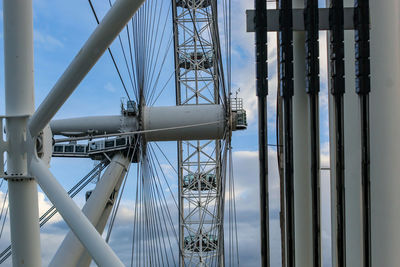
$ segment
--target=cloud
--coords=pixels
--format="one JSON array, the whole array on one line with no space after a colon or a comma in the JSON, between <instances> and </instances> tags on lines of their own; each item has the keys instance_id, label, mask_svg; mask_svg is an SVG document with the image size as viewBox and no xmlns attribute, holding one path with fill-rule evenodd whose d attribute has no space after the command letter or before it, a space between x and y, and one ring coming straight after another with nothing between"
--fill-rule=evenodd
<instances>
[{"instance_id":1,"label":"cloud","mask_svg":"<svg viewBox=\"0 0 400 267\"><path fill-rule=\"evenodd\" d=\"M34 39L35 43L43 47L44 49L49 50L54 50L58 48L63 48L64 46L64 44L59 40L53 36L47 33L44 33L37 29L35 29L34 32Z\"/></svg>"},{"instance_id":2,"label":"cloud","mask_svg":"<svg viewBox=\"0 0 400 267\"><path fill-rule=\"evenodd\" d=\"M113 93L117 91L115 87L109 82L107 82L104 87L104 89L108 91L108 92L112 92Z\"/></svg>"}]
</instances>

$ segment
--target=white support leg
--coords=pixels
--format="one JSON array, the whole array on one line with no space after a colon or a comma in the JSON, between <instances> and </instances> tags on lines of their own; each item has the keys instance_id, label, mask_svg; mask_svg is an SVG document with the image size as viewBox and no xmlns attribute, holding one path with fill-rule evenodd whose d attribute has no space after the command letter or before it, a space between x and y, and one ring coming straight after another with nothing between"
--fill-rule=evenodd
<instances>
[{"instance_id":1,"label":"white support leg","mask_svg":"<svg viewBox=\"0 0 400 267\"><path fill-rule=\"evenodd\" d=\"M295 236L296 266L301 267L313 266L312 219L311 185L310 152L310 138L308 106L308 96L306 92L305 75L305 32L293 32L293 38L294 60L294 79L293 114L293 139L294 161L294 182L295 214ZM304 8L304 0L293 0L293 8Z\"/></svg>"},{"instance_id":2,"label":"white support leg","mask_svg":"<svg viewBox=\"0 0 400 267\"><path fill-rule=\"evenodd\" d=\"M9 148L7 158L7 174L13 178L8 178L11 238L13 266L28 266L37 267L41 266L38 209L38 198L37 185L34 179L27 179L27 164L26 141L27 137L26 130L28 116L32 114L34 110L33 45L33 23L32 0L3 0L4 28L4 44L6 111L7 121L7 139L9 143Z\"/></svg>"},{"instance_id":3,"label":"white support leg","mask_svg":"<svg viewBox=\"0 0 400 267\"><path fill-rule=\"evenodd\" d=\"M146 0L117 0L114 4L92 34L55 85L44 101L42 102L37 111L33 115L29 124L29 128L32 136L36 136L50 121L56 113L73 92L86 75L91 69L109 46L143 3Z\"/></svg>"},{"instance_id":4,"label":"white support leg","mask_svg":"<svg viewBox=\"0 0 400 267\"><path fill-rule=\"evenodd\" d=\"M116 154L109 165L96 186L95 190L92 193L82 210L83 213L94 226L98 224L105 209L112 193L117 186L118 189L130 163L129 159L121 154ZM67 235L54 257L49 266L57 267L62 266L77 266L77 264L82 255L86 250L71 230Z\"/></svg>"},{"instance_id":5,"label":"white support leg","mask_svg":"<svg viewBox=\"0 0 400 267\"><path fill-rule=\"evenodd\" d=\"M36 179L38 183L51 202L52 202L70 228L89 252L96 263L100 266L125 266L115 254L105 241L75 203L68 195L64 188L59 184L54 176L50 172L45 164L37 159L33 159L30 164L30 172Z\"/></svg>"},{"instance_id":6,"label":"white support leg","mask_svg":"<svg viewBox=\"0 0 400 267\"><path fill-rule=\"evenodd\" d=\"M371 202L372 208L371 212L372 244L372 266L398 266L400 261L400 233L399 229L400 221L400 178L400 145L399 141L400 133L400 56L400 2L396 0L387 0L383 1L370 1L371 27L371 83L370 106L370 127L371 133L370 137L371 149Z\"/></svg>"}]
</instances>

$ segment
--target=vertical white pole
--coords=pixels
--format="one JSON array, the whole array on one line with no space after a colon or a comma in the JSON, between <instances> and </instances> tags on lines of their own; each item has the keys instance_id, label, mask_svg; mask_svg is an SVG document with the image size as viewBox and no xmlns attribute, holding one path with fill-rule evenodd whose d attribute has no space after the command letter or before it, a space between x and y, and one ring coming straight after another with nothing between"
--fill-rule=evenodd
<instances>
[{"instance_id":1,"label":"vertical white pole","mask_svg":"<svg viewBox=\"0 0 400 267\"><path fill-rule=\"evenodd\" d=\"M295 209L295 255L296 266L301 267L313 266L312 219L311 187L310 152L310 130L309 132L308 96L306 92L305 75L305 32L293 32L293 38L294 60L294 85L293 108L293 140L294 162L294 187ZM293 8L304 8L304 0L293 0Z\"/></svg>"},{"instance_id":2,"label":"vertical white pole","mask_svg":"<svg viewBox=\"0 0 400 267\"><path fill-rule=\"evenodd\" d=\"M345 216L346 222L346 246L348 253L346 253L346 260L347 266L358 267L363 266L362 261L362 251L363 245L362 234L362 230L361 185L361 127L360 114L359 97L355 91L355 65L354 30L349 30L344 32L345 58L345 83L346 91L344 95L344 124L345 156L345 186L346 212ZM344 0L344 7L354 7L354 0Z\"/></svg>"},{"instance_id":3,"label":"vertical white pole","mask_svg":"<svg viewBox=\"0 0 400 267\"><path fill-rule=\"evenodd\" d=\"M37 183L32 179L21 179L21 176L27 176L27 158L25 142L27 133L27 118L7 118L7 135L9 143L7 174L16 178L8 179L11 234L13 266L41 266L38 209ZM33 32L32 0L3 0L4 26L4 44L5 78L6 116L15 116L32 115L34 110Z\"/></svg>"},{"instance_id":4,"label":"vertical white pole","mask_svg":"<svg viewBox=\"0 0 400 267\"><path fill-rule=\"evenodd\" d=\"M336 158L335 147L336 139L335 132L336 134L334 115L334 100L332 95L330 92L330 80L329 83L328 95L329 103L329 135L330 157L330 188L331 193L330 197L331 211L331 247L332 267L338 267L337 258L337 237L336 239L337 233L337 209L335 208L337 204L336 193L335 189L336 187L336 180L334 179L336 171ZM327 33L327 41L329 45L329 33ZM329 56L330 52L328 47L328 66L329 64Z\"/></svg>"},{"instance_id":5,"label":"vertical white pole","mask_svg":"<svg viewBox=\"0 0 400 267\"><path fill-rule=\"evenodd\" d=\"M387 0L383 1L370 1L371 23L371 82L370 107L370 127L371 133L370 137L371 151L371 198L372 212L371 216L372 238L372 266L398 266L400 261L400 233L399 229L400 221L400 177L400 145L399 141L400 131L400 107L399 103L400 93L400 2L396 0Z\"/></svg>"}]
</instances>

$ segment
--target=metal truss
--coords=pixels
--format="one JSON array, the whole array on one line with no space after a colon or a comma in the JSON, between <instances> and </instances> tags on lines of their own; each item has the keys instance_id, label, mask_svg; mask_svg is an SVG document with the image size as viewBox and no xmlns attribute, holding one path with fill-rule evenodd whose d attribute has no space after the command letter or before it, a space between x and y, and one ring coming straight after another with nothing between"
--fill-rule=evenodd
<instances>
[{"instance_id":1,"label":"metal truss","mask_svg":"<svg viewBox=\"0 0 400 267\"><path fill-rule=\"evenodd\" d=\"M178 141L178 148L180 228L180 266L223 266L223 205L221 167L221 148L220 141L209 140L205 141ZM217 65L216 28L214 24L216 20L216 1L202 0L173 0L173 14L175 47L176 87L176 105L193 105L220 104L219 91L219 77Z\"/></svg>"}]
</instances>

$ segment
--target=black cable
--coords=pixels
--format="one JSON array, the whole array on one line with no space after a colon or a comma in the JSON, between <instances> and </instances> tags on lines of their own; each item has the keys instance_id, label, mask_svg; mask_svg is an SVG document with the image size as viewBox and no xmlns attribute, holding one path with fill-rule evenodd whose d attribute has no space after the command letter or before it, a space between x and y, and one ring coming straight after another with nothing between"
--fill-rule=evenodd
<instances>
[{"instance_id":1,"label":"black cable","mask_svg":"<svg viewBox=\"0 0 400 267\"><path fill-rule=\"evenodd\" d=\"M255 0L255 31L256 53L256 91L258 99L258 117L259 151L259 169L260 175L259 179L260 189L260 230L261 234L260 238L261 244L261 266L270 267L269 231L269 217L268 188L268 149L267 145L268 141L267 118L267 106L268 84L268 59L267 34L266 30L267 22L267 8L265 0Z\"/></svg>"},{"instance_id":2,"label":"black cable","mask_svg":"<svg viewBox=\"0 0 400 267\"><path fill-rule=\"evenodd\" d=\"M331 49L330 54L331 68L330 72L331 84L331 93L334 99L335 142L335 166L336 198L337 204L336 208L337 216L337 262L339 266L344 267L346 266L346 245L345 204L345 174L344 170L345 166L344 149L344 121L343 117L344 113L344 109L343 96L345 92L345 81L344 77L345 73L344 58L344 27L343 0L332 0L329 16L330 28L330 45Z\"/></svg>"},{"instance_id":3,"label":"black cable","mask_svg":"<svg viewBox=\"0 0 400 267\"><path fill-rule=\"evenodd\" d=\"M319 27L318 0L307 0L305 3L304 18L305 22L306 34L306 91L309 96L309 109L310 143L311 158L310 159L311 189L312 211L312 230L313 262L313 266L317 267L321 266L321 228L320 197L320 175L319 122L319 97L318 95L320 90L319 69L319 43L318 39L319 35Z\"/></svg>"},{"instance_id":4,"label":"black cable","mask_svg":"<svg viewBox=\"0 0 400 267\"><path fill-rule=\"evenodd\" d=\"M130 102L131 100L131 99L128 92L118 67L114 57L112 53L110 48L108 47L107 49L110 55L113 62L113 64L116 70L122 85L125 92ZM97 24L100 24L100 22L98 18L94 8L92 4L91 0L88 0L90 6L94 16L96 16L95 17Z\"/></svg>"},{"instance_id":5,"label":"black cable","mask_svg":"<svg viewBox=\"0 0 400 267\"><path fill-rule=\"evenodd\" d=\"M286 244L287 248L286 257L288 267L295 267L295 227L294 218L295 214L294 209L294 175L293 170L294 166L293 159L293 114L292 99L294 91L293 75L293 37L292 4L292 0L279 0L280 14L279 13L280 33L280 53L279 62L281 71L280 74L280 83L281 95L283 98L283 111L284 133L284 176L285 184L286 210Z\"/></svg>"},{"instance_id":6,"label":"black cable","mask_svg":"<svg viewBox=\"0 0 400 267\"><path fill-rule=\"evenodd\" d=\"M355 52L356 68L355 72L356 76L356 91L359 96L360 100L361 128L361 142L362 160L361 164L362 194L363 239L364 237L363 248L364 267L372 267L371 250L372 245L371 230L371 210L370 167L370 136L369 113L369 94L371 90L370 75L370 32L369 9L369 0L355 0L355 12L354 16L355 34Z\"/></svg>"}]
</instances>

